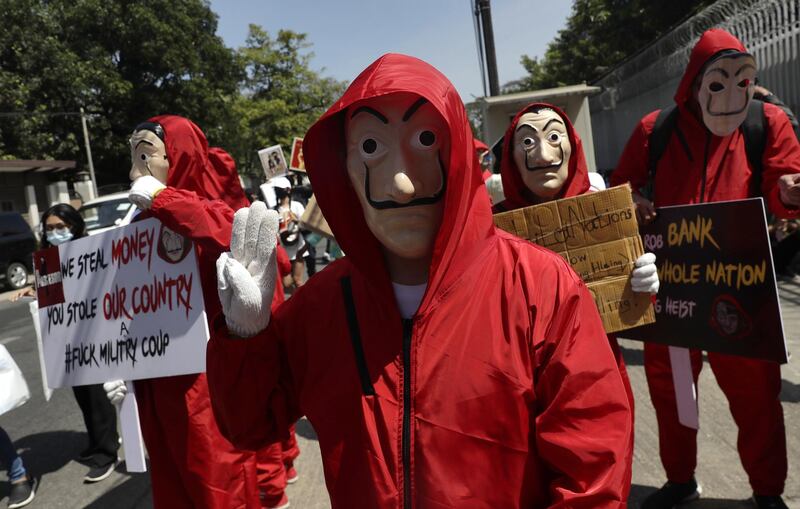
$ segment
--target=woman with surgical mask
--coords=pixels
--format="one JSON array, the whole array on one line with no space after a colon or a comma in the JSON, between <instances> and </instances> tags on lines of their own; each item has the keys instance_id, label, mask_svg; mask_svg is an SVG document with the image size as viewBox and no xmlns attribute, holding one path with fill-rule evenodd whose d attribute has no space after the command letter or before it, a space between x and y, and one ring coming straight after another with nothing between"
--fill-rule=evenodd
<instances>
[{"instance_id":1,"label":"woman with surgical mask","mask_svg":"<svg viewBox=\"0 0 800 509\"><path fill-rule=\"evenodd\" d=\"M119 445L116 422L116 413L113 406L108 400L101 384L72 387L74 395L81 410L88 434L88 445L78 454L78 460L85 463L90 469L82 480L87 483L94 483L105 479L113 472L118 459L117 452ZM87 236L84 219L76 209L67 204L57 204L45 211L41 220L41 237L40 248L45 249ZM31 287L21 290L12 300L16 300L22 296L35 297L35 290Z\"/></svg>"}]
</instances>

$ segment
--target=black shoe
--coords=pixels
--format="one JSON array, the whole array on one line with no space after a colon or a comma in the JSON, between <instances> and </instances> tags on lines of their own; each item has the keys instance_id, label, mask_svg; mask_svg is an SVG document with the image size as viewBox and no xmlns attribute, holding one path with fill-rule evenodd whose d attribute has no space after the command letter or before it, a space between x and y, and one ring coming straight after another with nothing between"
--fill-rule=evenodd
<instances>
[{"instance_id":1,"label":"black shoe","mask_svg":"<svg viewBox=\"0 0 800 509\"><path fill-rule=\"evenodd\" d=\"M114 470L116 465L116 460L102 466L93 466L89 471L84 477L84 483L93 483L101 481L109 477Z\"/></svg>"},{"instance_id":2,"label":"black shoe","mask_svg":"<svg viewBox=\"0 0 800 509\"><path fill-rule=\"evenodd\" d=\"M26 479L24 482L12 483L8 500L8 509L22 508L32 502L35 496L34 483L30 480Z\"/></svg>"},{"instance_id":3,"label":"black shoe","mask_svg":"<svg viewBox=\"0 0 800 509\"><path fill-rule=\"evenodd\" d=\"M753 500L759 509L788 509L788 506L784 502L780 496L765 496L753 495Z\"/></svg>"},{"instance_id":4,"label":"black shoe","mask_svg":"<svg viewBox=\"0 0 800 509\"><path fill-rule=\"evenodd\" d=\"M642 509L671 509L677 505L694 500L700 497L701 489L694 478L688 482L684 483L676 483L668 482L655 492L646 498L642 504Z\"/></svg>"}]
</instances>

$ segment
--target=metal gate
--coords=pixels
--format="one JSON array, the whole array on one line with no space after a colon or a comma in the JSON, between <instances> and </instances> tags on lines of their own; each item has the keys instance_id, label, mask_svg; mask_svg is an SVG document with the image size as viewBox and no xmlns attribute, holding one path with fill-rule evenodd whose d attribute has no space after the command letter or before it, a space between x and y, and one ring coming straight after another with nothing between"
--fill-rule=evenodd
<instances>
[{"instance_id":1,"label":"metal gate","mask_svg":"<svg viewBox=\"0 0 800 509\"><path fill-rule=\"evenodd\" d=\"M800 112L800 0L720 0L678 26L603 76L594 84L603 87L603 91L590 100L593 135L598 169L607 170L614 168L627 140L636 124L646 113L670 105L686 65L692 48L702 33L709 28L721 27L736 35L757 59L759 82L772 91L795 112Z\"/></svg>"}]
</instances>

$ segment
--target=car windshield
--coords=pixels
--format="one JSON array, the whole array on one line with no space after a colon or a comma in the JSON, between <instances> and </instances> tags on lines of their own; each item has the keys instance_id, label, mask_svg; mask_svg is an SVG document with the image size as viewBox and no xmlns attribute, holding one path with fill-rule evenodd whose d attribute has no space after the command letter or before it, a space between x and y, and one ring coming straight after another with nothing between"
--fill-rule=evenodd
<instances>
[{"instance_id":1,"label":"car windshield","mask_svg":"<svg viewBox=\"0 0 800 509\"><path fill-rule=\"evenodd\" d=\"M133 206L126 197L87 205L81 208L80 212L84 219L86 224L87 231L91 231L96 229L115 226L117 220L122 220Z\"/></svg>"}]
</instances>

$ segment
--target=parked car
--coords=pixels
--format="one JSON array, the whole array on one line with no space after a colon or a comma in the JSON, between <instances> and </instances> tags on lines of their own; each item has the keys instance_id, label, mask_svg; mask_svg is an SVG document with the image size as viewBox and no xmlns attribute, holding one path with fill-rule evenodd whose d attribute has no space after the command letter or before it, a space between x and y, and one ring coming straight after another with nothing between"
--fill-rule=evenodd
<instances>
[{"instance_id":1,"label":"parked car","mask_svg":"<svg viewBox=\"0 0 800 509\"><path fill-rule=\"evenodd\" d=\"M136 208L128 199L128 192L122 192L103 196L86 202L79 210L85 221L88 234L91 235L97 234L119 226L130 224L135 214Z\"/></svg>"},{"instance_id":2,"label":"parked car","mask_svg":"<svg viewBox=\"0 0 800 509\"><path fill-rule=\"evenodd\" d=\"M28 224L18 212L0 212L0 278L10 289L18 289L27 285L28 276L33 272L32 261L33 252L37 249L37 241Z\"/></svg>"}]
</instances>

